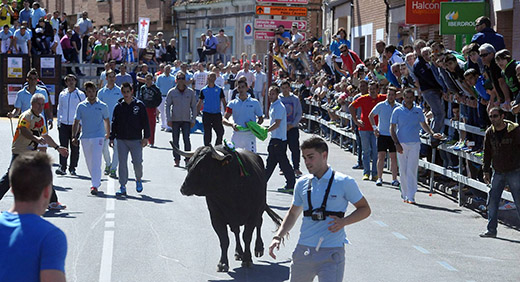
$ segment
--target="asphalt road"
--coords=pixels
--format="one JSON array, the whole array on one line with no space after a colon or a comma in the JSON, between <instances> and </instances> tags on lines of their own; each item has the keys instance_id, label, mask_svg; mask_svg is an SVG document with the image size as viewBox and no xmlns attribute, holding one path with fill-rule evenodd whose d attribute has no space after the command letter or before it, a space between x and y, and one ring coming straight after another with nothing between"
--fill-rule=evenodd
<instances>
[{"instance_id":1,"label":"asphalt road","mask_svg":"<svg viewBox=\"0 0 520 282\"><path fill-rule=\"evenodd\" d=\"M89 194L90 183L82 153L77 176L56 176L54 180L60 201L68 206L65 211L45 214L45 218L65 231L68 241L68 252L66 264L66 273L68 281L284 281L288 279L291 254L297 242L300 225L300 220L292 231L290 238L278 253L278 260L273 260L266 252L276 225L265 215L262 233L266 250L263 257L253 259L253 268L243 268L233 260L234 239L230 240L230 273L216 273L220 250L218 240L211 226L205 201L202 197L184 197L179 190L187 171L181 168L175 168L168 143L172 135L159 131L155 134L157 148L145 148L144 153L144 191L140 194L135 193L135 184L131 182L127 185L129 196L124 199L116 199L113 194L118 187L118 181L103 176L101 195L93 196ZM346 228L351 245L346 246L347 259L345 281L520 281L520 231L500 224L497 239L482 239L477 235L485 229L487 221L479 213L457 205L454 201L438 194L429 197L426 189L420 189L416 198L418 205L405 204L400 200L399 191L387 184L378 188L373 181L361 181L362 171L351 169L355 161L354 156L331 144L329 162L334 169L354 177L372 208L372 215L366 220ZM283 217L291 203L291 196L277 192L277 188L283 186L284 178L275 172L268 186L268 204ZM0 118L0 170L4 173L10 160L11 133L9 120ZM0 201L0 210L8 210L14 198L9 194ZM191 137L193 148L202 145L202 134L195 134ZM267 142L257 142L260 154L266 158ZM57 160L59 155L53 150L49 153ZM57 137L57 130L53 129L50 136ZM230 139L230 130L226 127L226 136ZM301 139L310 136L302 132Z\"/></svg>"}]
</instances>

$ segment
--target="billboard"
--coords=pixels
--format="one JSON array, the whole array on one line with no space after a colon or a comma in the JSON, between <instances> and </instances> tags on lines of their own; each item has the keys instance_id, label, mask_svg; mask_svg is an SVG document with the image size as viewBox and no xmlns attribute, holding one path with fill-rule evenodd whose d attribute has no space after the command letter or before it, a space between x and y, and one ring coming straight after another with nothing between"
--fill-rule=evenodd
<instances>
[{"instance_id":1,"label":"billboard","mask_svg":"<svg viewBox=\"0 0 520 282\"><path fill-rule=\"evenodd\" d=\"M457 34L475 34L475 20L479 17L485 15L486 2L449 2L441 4L440 27L440 35Z\"/></svg>"},{"instance_id":2,"label":"billboard","mask_svg":"<svg viewBox=\"0 0 520 282\"><path fill-rule=\"evenodd\" d=\"M439 24L440 10L441 6L441 2L446 2L450 0L406 0L406 9L405 24Z\"/></svg>"}]
</instances>

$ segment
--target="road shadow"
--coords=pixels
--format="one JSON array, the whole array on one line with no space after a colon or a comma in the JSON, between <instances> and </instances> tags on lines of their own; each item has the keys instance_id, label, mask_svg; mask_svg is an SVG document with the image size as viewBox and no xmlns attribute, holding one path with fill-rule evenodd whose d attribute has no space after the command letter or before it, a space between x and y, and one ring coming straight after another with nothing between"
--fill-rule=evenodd
<instances>
[{"instance_id":1,"label":"road shadow","mask_svg":"<svg viewBox=\"0 0 520 282\"><path fill-rule=\"evenodd\" d=\"M65 187L53 185L52 187L55 191L59 191L63 192L65 191L72 190L72 188L70 187Z\"/></svg>"},{"instance_id":2,"label":"road shadow","mask_svg":"<svg viewBox=\"0 0 520 282\"><path fill-rule=\"evenodd\" d=\"M502 237L494 237L496 238L492 238L492 239L504 241L512 243L520 244L520 240L515 240Z\"/></svg>"},{"instance_id":3,"label":"road shadow","mask_svg":"<svg viewBox=\"0 0 520 282\"><path fill-rule=\"evenodd\" d=\"M78 174L74 176L75 175L71 175L67 174L68 175L59 176L56 178L61 178L76 179L85 180L89 180L92 178L82 175Z\"/></svg>"},{"instance_id":4,"label":"road shadow","mask_svg":"<svg viewBox=\"0 0 520 282\"><path fill-rule=\"evenodd\" d=\"M159 150L172 151L174 150L170 147L161 147L156 146L152 147L149 149Z\"/></svg>"},{"instance_id":5,"label":"road shadow","mask_svg":"<svg viewBox=\"0 0 520 282\"><path fill-rule=\"evenodd\" d=\"M155 198L142 194L138 196L134 196L130 195L118 197L116 196L112 196L110 197L115 198L118 200L123 200L121 201L130 200L143 201L147 202L151 202L159 204L171 203L173 201L169 199L163 199Z\"/></svg>"},{"instance_id":6,"label":"road shadow","mask_svg":"<svg viewBox=\"0 0 520 282\"><path fill-rule=\"evenodd\" d=\"M263 282L267 281L272 282L280 282L289 280L290 267L280 264L286 264L291 261L279 262L275 263L268 261L257 261L259 262L266 263L261 265L255 263L251 268L243 267L238 267L231 270L228 275L233 279L225 278L218 280L215 279L207 280L208 282L227 281L240 281Z\"/></svg>"},{"instance_id":7,"label":"road shadow","mask_svg":"<svg viewBox=\"0 0 520 282\"><path fill-rule=\"evenodd\" d=\"M48 218L76 218L75 214L82 214L82 212L68 212L53 210L47 210L43 215L43 217Z\"/></svg>"},{"instance_id":8,"label":"road shadow","mask_svg":"<svg viewBox=\"0 0 520 282\"><path fill-rule=\"evenodd\" d=\"M270 208L276 210L280 210L285 211L289 210L289 207L279 206L277 206L269 205Z\"/></svg>"},{"instance_id":9,"label":"road shadow","mask_svg":"<svg viewBox=\"0 0 520 282\"><path fill-rule=\"evenodd\" d=\"M452 209L441 207L428 205L424 204L416 203L414 205L421 208L426 209L434 210L439 211L444 211L454 213L461 213L462 210L460 209Z\"/></svg>"}]
</instances>

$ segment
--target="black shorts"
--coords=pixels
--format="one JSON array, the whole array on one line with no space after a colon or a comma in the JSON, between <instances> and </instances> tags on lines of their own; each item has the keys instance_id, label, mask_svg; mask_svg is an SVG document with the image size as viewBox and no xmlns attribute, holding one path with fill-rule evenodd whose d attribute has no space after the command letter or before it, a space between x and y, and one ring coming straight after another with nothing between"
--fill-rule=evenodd
<instances>
[{"instance_id":1,"label":"black shorts","mask_svg":"<svg viewBox=\"0 0 520 282\"><path fill-rule=\"evenodd\" d=\"M392 152L396 152L396 148L394 143L391 137L389 136L380 135L377 139L377 146L378 152L385 152L387 151Z\"/></svg>"}]
</instances>

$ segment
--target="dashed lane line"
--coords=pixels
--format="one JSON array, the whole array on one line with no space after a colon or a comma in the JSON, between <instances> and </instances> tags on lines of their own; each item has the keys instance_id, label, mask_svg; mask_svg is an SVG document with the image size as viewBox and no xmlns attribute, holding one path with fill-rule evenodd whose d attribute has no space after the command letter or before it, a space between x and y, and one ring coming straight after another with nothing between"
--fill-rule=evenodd
<instances>
[{"instance_id":1,"label":"dashed lane line","mask_svg":"<svg viewBox=\"0 0 520 282\"><path fill-rule=\"evenodd\" d=\"M104 232L103 245L99 277L99 282L111 282L112 266L114 244L115 212L115 198L111 197L106 199L105 231ZM107 195L115 195L115 180L109 177L107 187Z\"/></svg>"}]
</instances>

